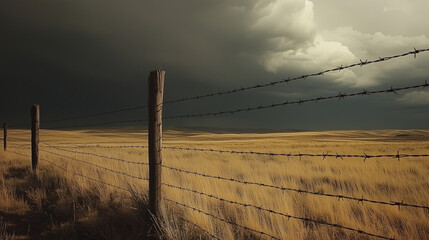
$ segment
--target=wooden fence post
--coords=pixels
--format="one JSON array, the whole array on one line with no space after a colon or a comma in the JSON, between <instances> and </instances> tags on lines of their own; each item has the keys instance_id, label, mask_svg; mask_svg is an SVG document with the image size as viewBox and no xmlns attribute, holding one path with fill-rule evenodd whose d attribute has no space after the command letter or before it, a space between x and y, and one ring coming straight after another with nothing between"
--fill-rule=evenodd
<instances>
[{"instance_id":1,"label":"wooden fence post","mask_svg":"<svg viewBox=\"0 0 429 240\"><path fill-rule=\"evenodd\" d=\"M32 167L33 171L36 171L38 163L39 150L38 146L39 142L39 132L40 122L39 105L34 104L31 109L31 117L32 121L31 130L31 140L32 160Z\"/></svg>"},{"instance_id":2,"label":"wooden fence post","mask_svg":"<svg viewBox=\"0 0 429 240\"><path fill-rule=\"evenodd\" d=\"M8 150L7 149L7 124L6 121L3 125L4 139L3 137L4 141L4 151Z\"/></svg>"},{"instance_id":3,"label":"wooden fence post","mask_svg":"<svg viewBox=\"0 0 429 240\"><path fill-rule=\"evenodd\" d=\"M162 157L161 153L162 147L162 115L163 103L164 83L165 71L161 70L150 71L148 82L148 111L149 115L148 128L148 141L149 149L148 147L149 163L149 210L155 217L159 216L160 211L161 193L161 183Z\"/></svg>"}]
</instances>

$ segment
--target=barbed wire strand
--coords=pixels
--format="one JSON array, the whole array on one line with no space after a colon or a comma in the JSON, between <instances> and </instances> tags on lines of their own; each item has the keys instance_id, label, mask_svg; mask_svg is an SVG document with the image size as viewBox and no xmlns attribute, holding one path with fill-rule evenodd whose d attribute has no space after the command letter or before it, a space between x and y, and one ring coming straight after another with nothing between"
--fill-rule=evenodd
<instances>
[{"instance_id":1,"label":"barbed wire strand","mask_svg":"<svg viewBox=\"0 0 429 240\"><path fill-rule=\"evenodd\" d=\"M18 128L23 127L30 128L31 126L31 124L29 123L25 123L20 124L16 124L8 125L8 128Z\"/></svg>"},{"instance_id":2,"label":"barbed wire strand","mask_svg":"<svg viewBox=\"0 0 429 240\"><path fill-rule=\"evenodd\" d=\"M31 147L31 145L19 146L21 145L11 145L10 147L16 148L17 149L21 149L19 150L24 149L30 149Z\"/></svg>"},{"instance_id":3,"label":"barbed wire strand","mask_svg":"<svg viewBox=\"0 0 429 240\"><path fill-rule=\"evenodd\" d=\"M119 186L108 183L105 182L98 179L93 178L82 174L70 171L65 168L58 165L48 160L41 158L38 159L40 160L56 167L64 171L65 172L81 177L95 182L99 183L103 185L109 186L117 189L131 193L130 190Z\"/></svg>"},{"instance_id":4,"label":"barbed wire strand","mask_svg":"<svg viewBox=\"0 0 429 240\"><path fill-rule=\"evenodd\" d=\"M367 159L376 158L391 158L399 160L402 158L412 158L429 157L429 154L400 154L398 150L396 154L389 154L373 155L364 153L362 154L337 154L339 153L334 154L324 153L320 154L300 153L277 153L267 152L245 151L228 150L216 149L198 148L194 148L171 146L163 146L162 149L173 150L193 151L200 152L209 152L233 154L245 154L249 155L272 156L295 157L303 158L301 157L323 157L323 161L328 157L335 157L336 159L353 158L362 158L364 163Z\"/></svg>"},{"instance_id":5,"label":"barbed wire strand","mask_svg":"<svg viewBox=\"0 0 429 240\"><path fill-rule=\"evenodd\" d=\"M206 174L167 166L163 164L162 167L175 171L202 177L226 181L233 182L246 185L251 185L268 188L277 189L277 190L294 192L302 194L306 194L326 197L335 198L339 200L347 200L356 201L363 204L364 202L376 204L393 206L402 207L408 207L429 210L429 206L425 206L421 205L405 203L402 200L401 202L395 201L386 201L374 200L362 197L361 198L339 194L324 193L320 191L314 191L295 188L282 186L278 186L264 183L260 183L229 178L225 177Z\"/></svg>"},{"instance_id":6,"label":"barbed wire strand","mask_svg":"<svg viewBox=\"0 0 429 240\"><path fill-rule=\"evenodd\" d=\"M364 90L360 92L354 93L349 94L340 92L336 95L307 99L304 100L288 101L280 103L276 103L267 105L261 105L253 107L233 109L233 110L203 113L191 114L178 115L168 116L163 119L169 119L190 118L195 117L216 116L230 114L235 114L235 113L266 109L271 108L289 105L301 105L305 103L312 102L316 102L325 100L336 99L341 100L347 97L361 96L373 94L388 93L393 93L397 94L398 90L399 91L414 89L421 88L425 88L429 86L426 80L424 84L417 85L398 88L394 88L392 87L388 89L372 91Z\"/></svg>"},{"instance_id":7,"label":"barbed wire strand","mask_svg":"<svg viewBox=\"0 0 429 240\"><path fill-rule=\"evenodd\" d=\"M284 83L288 83L293 81L302 80L312 77L324 75L326 73L339 71L351 68L358 66L362 67L370 64L388 61L389 60L407 56L413 54L415 59L418 53L425 52L429 51L429 49L413 49L415 50L404 53L386 57L379 57L378 59L367 61L369 60L362 61L361 59L360 62L343 66L342 64L341 66L315 73L300 76L292 78L282 79L278 81L274 81L269 83L258 84L246 87L243 87L230 90L211 93L189 97L181 98L179 99L166 101L164 104L177 103L192 100L198 100L204 98L229 94L241 92L253 89L262 88Z\"/></svg>"},{"instance_id":8,"label":"barbed wire strand","mask_svg":"<svg viewBox=\"0 0 429 240\"><path fill-rule=\"evenodd\" d=\"M65 149L54 146L44 141L40 141L40 143L42 143L49 147L62 151L67 152L78 154L87 155L93 156L106 159L118 161L129 164L145 165L149 165L149 163L133 161L131 161L119 158L102 155L97 154L93 153L83 152ZM143 146L142 147L143 149Z\"/></svg>"},{"instance_id":9,"label":"barbed wire strand","mask_svg":"<svg viewBox=\"0 0 429 240\"><path fill-rule=\"evenodd\" d=\"M54 140L50 140L48 141L52 144L54 143L58 145L56 146L68 146L66 145L80 147L87 146L91 147L92 146L108 146L102 144L127 144L126 146L130 146L128 144L144 144L148 142L146 141L132 141L134 142L126 141L99 141L83 142L83 143L79 141L80 143L60 142L58 142ZM47 137L46 135L42 135L45 137ZM77 140L81 140L79 139L74 139ZM56 136L57 134L53 135ZM51 136L47 136L49 137L51 137Z\"/></svg>"},{"instance_id":10,"label":"barbed wire strand","mask_svg":"<svg viewBox=\"0 0 429 240\"><path fill-rule=\"evenodd\" d=\"M79 125L66 126L50 127L43 127L42 129L52 130L57 129L65 129L82 128L98 126L113 125L118 124L129 123L146 122L149 120L145 119L135 119L133 120L129 120L113 121L96 123Z\"/></svg>"},{"instance_id":11,"label":"barbed wire strand","mask_svg":"<svg viewBox=\"0 0 429 240\"><path fill-rule=\"evenodd\" d=\"M27 147L31 146L31 141L27 140L24 141L26 142L19 142L23 140L17 140L19 141L14 142L16 141L8 141L7 144L8 147L18 147L29 146ZM11 139L14 140L16 139Z\"/></svg>"},{"instance_id":12,"label":"barbed wire strand","mask_svg":"<svg viewBox=\"0 0 429 240\"><path fill-rule=\"evenodd\" d=\"M147 108L146 104L141 106L137 106L120 109L111 111L102 112L85 115L76 116L63 118L49 120L45 120L42 122L46 123L49 123L66 121L73 120L77 120L95 117L117 113L136 110Z\"/></svg>"},{"instance_id":13,"label":"barbed wire strand","mask_svg":"<svg viewBox=\"0 0 429 240\"><path fill-rule=\"evenodd\" d=\"M162 183L162 185L172 188L181 190L189 192L224 202L245 207L251 207L260 211L266 212L285 217L288 219L294 219L299 220L303 222L309 222L321 225L324 225L341 229L352 231L361 234L377 238L383 239L387 239L391 240L392 238L379 235L371 233L358 229L333 223L331 223L321 220L315 220L310 218L294 216L289 214L279 212L271 209L267 209L260 206L229 200L222 198L209 194L186 188L165 183Z\"/></svg>"},{"instance_id":14,"label":"barbed wire strand","mask_svg":"<svg viewBox=\"0 0 429 240\"><path fill-rule=\"evenodd\" d=\"M6 152L10 153L8 152L13 153L20 156L27 157L31 158L31 155L27 155L25 154L19 153L12 151L8 151Z\"/></svg>"},{"instance_id":15,"label":"barbed wire strand","mask_svg":"<svg viewBox=\"0 0 429 240\"><path fill-rule=\"evenodd\" d=\"M123 172L111 169L97 164L79 159L74 158L69 156L60 154L43 149L39 149L40 151L48 153L52 155L58 156L60 157L69 159L74 161L79 162L96 167L97 168L105 170L113 173L118 174L131 178L139 180L144 180L148 181L150 179L148 178L147 178L136 176Z\"/></svg>"},{"instance_id":16,"label":"barbed wire strand","mask_svg":"<svg viewBox=\"0 0 429 240\"><path fill-rule=\"evenodd\" d=\"M7 139L10 140L8 139L14 140L27 141L31 141L31 140L29 137L28 139L20 138L12 137L8 136Z\"/></svg>"},{"instance_id":17,"label":"barbed wire strand","mask_svg":"<svg viewBox=\"0 0 429 240\"><path fill-rule=\"evenodd\" d=\"M212 214L193 207L164 197L162 199L168 202L170 202L176 205L182 206L183 207L203 214L210 217L226 223L232 225L242 228L248 231L253 232L259 235L263 235L271 238L272 239L280 240L280 239L270 234L266 233L262 231L255 230L250 228L231 221L224 219Z\"/></svg>"},{"instance_id":18,"label":"barbed wire strand","mask_svg":"<svg viewBox=\"0 0 429 240\"><path fill-rule=\"evenodd\" d=\"M208 236L212 239L221 240L221 239L217 237L213 234L207 231L207 230L193 222L189 220L182 217L177 217L180 219L185 222L189 223L190 224L196 228L201 230L202 231Z\"/></svg>"},{"instance_id":19,"label":"barbed wire strand","mask_svg":"<svg viewBox=\"0 0 429 240\"><path fill-rule=\"evenodd\" d=\"M92 148L111 149L118 149L139 148L145 149L149 146L141 145L112 145L114 146L108 145L101 145L97 144L93 145L83 144L57 144L55 145L51 144L51 146L60 147L79 148Z\"/></svg>"}]
</instances>

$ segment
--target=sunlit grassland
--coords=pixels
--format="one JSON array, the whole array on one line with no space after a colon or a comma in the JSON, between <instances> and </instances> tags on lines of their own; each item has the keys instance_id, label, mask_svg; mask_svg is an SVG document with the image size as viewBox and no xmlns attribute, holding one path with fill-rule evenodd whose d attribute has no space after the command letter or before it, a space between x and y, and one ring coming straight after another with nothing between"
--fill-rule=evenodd
<instances>
[{"instance_id":1,"label":"sunlit grassland","mask_svg":"<svg viewBox=\"0 0 429 240\"><path fill-rule=\"evenodd\" d=\"M235 179L326 193L330 193L390 202L394 201L429 206L429 158L386 158L368 159L358 158L286 157L187 151L163 149L163 164L176 168ZM163 168L162 173L163 182L218 196L225 199L254 205L295 216L330 222L397 239L427 239L429 235L429 212L421 209L381 205L279 190L186 174ZM98 154L136 162L148 163L146 148L88 148L92 146L147 145L147 134L143 131L94 130L90 131L66 131L40 130L40 171L55 171L73 185L73 192L96 195L100 202L112 202L112 196L130 205L125 207L134 208L130 194L54 168L43 159L49 160L71 172L87 176L128 189L145 201L143 195L148 193L148 181L133 178L101 169L78 161L44 152L46 150L102 166L117 171L140 177L148 177L148 166L139 164L128 164L120 161L64 151L48 146L45 142L62 149ZM429 131L410 130L406 131L342 131L250 134L187 132L169 130L164 133L163 145L167 146L281 153L348 154L394 154L398 153L409 154L429 153ZM163 196L250 228L268 233L282 239L372 239L363 235L346 230L296 220L261 211L251 207L244 207L223 202L193 193L163 186ZM181 217L188 219L222 239L260 239L265 237L219 221L197 212L164 202L163 218L159 221L164 238L177 239L197 238L200 234L203 238L210 238L197 229L181 221ZM29 132L22 130L9 130L9 152L0 152L1 159L9 164L30 164L30 158L15 155L11 151L29 155ZM39 201L43 201L43 194L35 194ZM28 141L14 140L13 137L28 139ZM1 191L13 191L4 186ZM89 216L77 216L82 220Z\"/></svg>"}]
</instances>

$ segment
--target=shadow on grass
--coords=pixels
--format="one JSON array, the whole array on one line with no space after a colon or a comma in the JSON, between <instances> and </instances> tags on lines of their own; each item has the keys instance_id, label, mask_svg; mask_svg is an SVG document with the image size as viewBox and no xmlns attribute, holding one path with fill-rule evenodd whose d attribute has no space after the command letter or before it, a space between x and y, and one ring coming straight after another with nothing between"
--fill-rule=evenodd
<instances>
[{"instance_id":1,"label":"shadow on grass","mask_svg":"<svg viewBox=\"0 0 429 240\"><path fill-rule=\"evenodd\" d=\"M7 179L16 178L23 179L28 175L29 169L30 168L20 167L12 167L8 169L7 173L4 174L4 178Z\"/></svg>"},{"instance_id":2,"label":"shadow on grass","mask_svg":"<svg viewBox=\"0 0 429 240\"><path fill-rule=\"evenodd\" d=\"M30 211L23 214L12 214L0 211L0 220L6 223L6 231L10 234L14 234L17 239L104 239L108 240L125 239L147 239L148 233L153 231L151 217L147 210L146 199L135 197L123 196L127 194L119 192L104 191L102 186L92 183L89 189L78 188L75 183L66 179L51 169L43 169L36 175L28 168L10 167L3 173L4 183L15 190L15 197L24 199L30 207ZM99 196L103 193L109 192L108 198Z\"/></svg>"}]
</instances>

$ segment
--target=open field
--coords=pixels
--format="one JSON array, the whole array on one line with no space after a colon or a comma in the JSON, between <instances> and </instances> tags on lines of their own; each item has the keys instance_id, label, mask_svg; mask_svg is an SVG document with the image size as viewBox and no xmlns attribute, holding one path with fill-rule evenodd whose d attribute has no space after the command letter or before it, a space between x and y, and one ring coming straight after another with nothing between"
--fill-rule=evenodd
<instances>
[{"instance_id":1,"label":"open field","mask_svg":"<svg viewBox=\"0 0 429 240\"><path fill-rule=\"evenodd\" d=\"M144 214L148 182L134 177L148 178L148 166L119 160L147 163L147 149L129 146L147 145L147 134L130 131L103 130L67 131L40 130L40 168L38 178L30 174L30 158L12 152L30 156L30 131L10 129L8 152L0 151L0 216L6 227L6 232L18 229L7 219L50 210L56 213L46 217L46 227L38 226L38 233L46 236L95 239L100 236L105 239L140 239L148 230L140 216ZM429 206L429 158L372 158L368 159L358 158L264 156L249 154L237 154L163 149L163 164L175 168L228 178L325 193L329 193L389 202L394 201ZM379 235L400 239L429 239L429 210L384 205L288 191L203 177L163 168L163 183L179 186L219 197L231 201L250 204L290 215L339 224ZM169 130L164 133L163 142L164 147L173 146L179 147L280 153L339 154L366 154L370 155L387 154L429 154L429 130L340 131L250 134L187 132ZM281 239L376 239L352 231L291 219L249 207L240 206L190 192L163 186L163 196L250 228L267 233ZM221 239L269 239L269 237L244 230L189 209L165 201L164 216L159 221L159 230L166 239L211 239L203 231L181 219L185 218L198 225ZM131 190L133 194L100 184L64 171L51 165L46 160L77 174L99 179L103 182ZM109 226L119 222L124 225L121 230ZM14 239L26 239L22 231ZM113 157L117 159L104 159L93 154ZM34 237L31 229L27 236ZM131 226L139 223L143 227ZM92 231L94 235L86 236Z\"/></svg>"}]
</instances>

